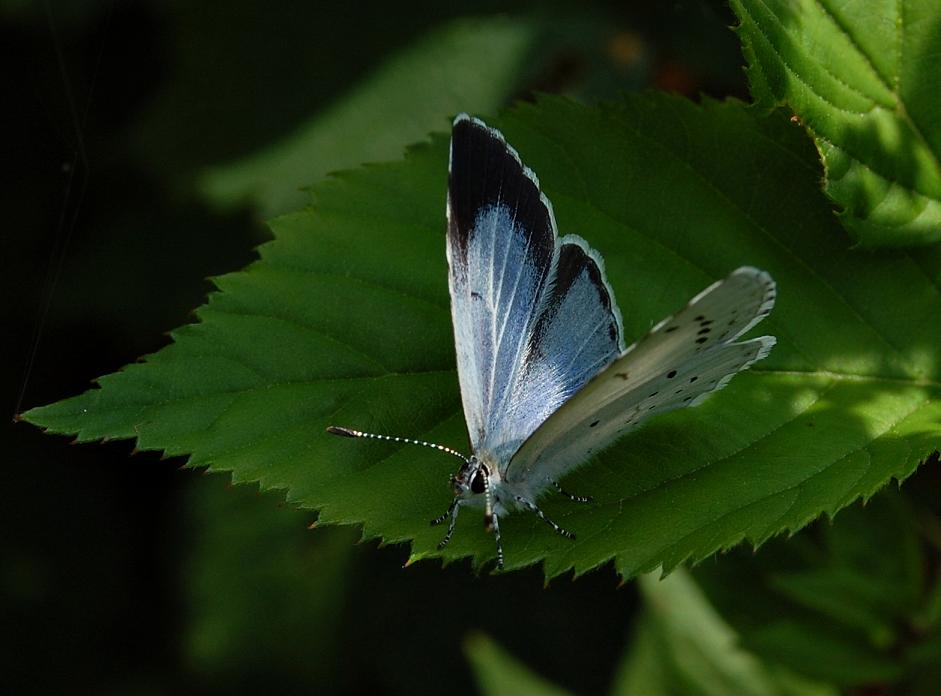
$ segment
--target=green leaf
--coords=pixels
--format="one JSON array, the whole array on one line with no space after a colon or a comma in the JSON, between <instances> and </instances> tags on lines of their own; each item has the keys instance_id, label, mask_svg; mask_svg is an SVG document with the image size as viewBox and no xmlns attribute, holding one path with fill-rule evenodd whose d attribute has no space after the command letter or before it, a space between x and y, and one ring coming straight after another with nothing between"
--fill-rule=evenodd
<instances>
[{"instance_id":1,"label":"green leaf","mask_svg":"<svg viewBox=\"0 0 941 696\"><path fill-rule=\"evenodd\" d=\"M867 248L924 244L941 241L941 98L937 89L941 79L941 64L937 53L941 40L941 3L931 0L848 2L837 0L732 0L732 6L742 23L738 29L743 43L752 92L758 104L769 106L786 103L812 133L824 164L826 192L843 208L840 218L851 235Z\"/></svg>"},{"instance_id":2,"label":"green leaf","mask_svg":"<svg viewBox=\"0 0 941 696\"><path fill-rule=\"evenodd\" d=\"M661 580L655 575L645 575L639 579L645 607L636 629L634 639L616 680L612 695L655 694L689 694L695 696L746 695L750 696L836 694L835 690L823 685L808 682L786 671L768 666L742 648L734 630L724 622L689 575L682 569Z\"/></svg>"},{"instance_id":3,"label":"green leaf","mask_svg":"<svg viewBox=\"0 0 941 696\"><path fill-rule=\"evenodd\" d=\"M911 515L900 496L882 494L864 509L860 506L851 507L836 525L825 529L823 534L829 563L823 566L775 573L769 580L770 587L798 604L846 626L861 631L873 647L882 648L893 645L899 638L898 630L916 611L922 601L924 568L921 550Z\"/></svg>"},{"instance_id":4,"label":"green leaf","mask_svg":"<svg viewBox=\"0 0 941 696\"><path fill-rule=\"evenodd\" d=\"M476 633L469 636L465 643L465 652L472 667L482 696L565 696L568 692L536 674L505 651L491 639L484 634Z\"/></svg>"},{"instance_id":5,"label":"green leaf","mask_svg":"<svg viewBox=\"0 0 941 696\"><path fill-rule=\"evenodd\" d=\"M429 131L442 129L456 113L468 110L491 112L502 106L518 84L537 33L535 23L518 18L498 17L476 20L461 20L444 25L386 62L343 97L283 141L245 159L206 171L200 184L208 197L221 206L249 200L259 207L265 218L303 206L310 196L303 189L330 172L367 162L397 159L405 145L424 138Z\"/></svg>"},{"instance_id":6,"label":"green leaf","mask_svg":"<svg viewBox=\"0 0 941 696\"><path fill-rule=\"evenodd\" d=\"M311 514L278 504L277 494L260 495L251 487L226 487L215 477L192 481L182 500L183 524L188 533L184 541L179 586L182 596L182 650L192 677L227 691L264 689L273 673L288 674L312 690L332 676L339 645L335 639L342 616L354 539L347 529L307 530Z\"/></svg>"},{"instance_id":7,"label":"green leaf","mask_svg":"<svg viewBox=\"0 0 941 696\"><path fill-rule=\"evenodd\" d=\"M910 691L907 693L929 696L936 693L938 684L941 679L941 634L935 634L932 638L916 646L909 652L908 657L914 673Z\"/></svg>"},{"instance_id":8,"label":"green leaf","mask_svg":"<svg viewBox=\"0 0 941 696\"><path fill-rule=\"evenodd\" d=\"M765 658L790 667L811 678L827 680L843 687L894 682L902 678L904 671L898 660L864 642L859 641L840 627L828 627L824 621L803 621L782 617L781 619L744 636L745 644L752 650Z\"/></svg>"},{"instance_id":9,"label":"green leaf","mask_svg":"<svg viewBox=\"0 0 941 696\"><path fill-rule=\"evenodd\" d=\"M735 552L720 563L700 566L696 573L710 597L743 638L744 644L764 659L808 676L849 687L919 678L926 670L917 657L929 649L932 638L929 627L919 627L917 621L933 598L924 588L925 564L912 513L899 492L884 491L865 506L855 505L840 515L832 525L822 524L786 542L778 541L756 557Z\"/></svg>"},{"instance_id":10,"label":"green leaf","mask_svg":"<svg viewBox=\"0 0 941 696\"><path fill-rule=\"evenodd\" d=\"M640 577L639 583L644 602L644 608L611 689L612 696L643 694L689 694L693 696L835 696L836 690L823 684L811 682L775 665L767 665L740 646L738 637L716 612L691 577L682 569L661 580L653 574ZM473 667L482 693L486 696L498 696L514 694L560 694L565 692L531 672L486 636L474 634L466 642L466 651Z\"/></svg>"},{"instance_id":11,"label":"green leaf","mask_svg":"<svg viewBox=\"0 0 941 696\"><path fill-rule=\"evenodd\" d=\"M803 132L780 115L765 119L736 101L698 105L673 97L648 95L594 109L550 98L519 107L495 122L541 178L563 231L581 233L603 253L631 341L717 278L745 263L768 269L779 283L778 306L761 327L780 341L768 359L699 407L665 415L597 457L565 482L569 489L595 497L593 505L574 505L558 496L545 498L546 513L579 535L575 542L560 537L531 515L513 514L502 524L508 569L544 561L547 576L590 569L612 558L625 577L698 559L747 539L756 544L872 494L892 478L905 479L939 442L941 415L937 346L941 344L941 255L893 253L880 258L851 253L817 185L820 165ZM100 389L24 414L29 421L58 433L76 433L79 440L138 438L138 447L189 456L190 465L232 472L233 479L286 490L289 500L320 512L321 523L362 523L365 536L413 542L413 559L435 555L441 531L428 525L451 501L447 480L456 462L436 452L325 435L329 423L421 438L462 449L467 445L454 363L443 248L447 139L440 136L399 163L364 168L320 183L313 208L274 221L275 241L261 248L261 260L244 271L215 279L220 290L196 313L200 322L174 331L172 346L99 381ZM493 540L470 510L443 556L484 562L494 557Z\"/></svg>"}]
</instances>

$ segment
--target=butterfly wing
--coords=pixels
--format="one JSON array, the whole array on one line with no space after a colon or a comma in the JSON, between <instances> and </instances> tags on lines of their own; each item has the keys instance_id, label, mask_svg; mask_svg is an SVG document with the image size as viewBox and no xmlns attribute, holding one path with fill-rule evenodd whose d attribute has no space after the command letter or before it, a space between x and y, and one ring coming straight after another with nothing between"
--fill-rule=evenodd
<instances>
[{"instance_id":1,"label":"butterfly wing","mask_svg":"<svg viewBox=\"0 0 941 696\"><path fill-rule=\"evenodd\" d=\"M447 251L452 314L463 407L474 452L487 452L506 462L528 436L554 411L620 352L620 318L597 254L576 236L559 239L550 202L541 192L536 177L505 142L502 134L463 114L454 121L451 144L447 213L448 219ZM584 327L578 334L584 344L571 346L572 325Z\"/></svg>"},{"instance_id":2,"label":"butterfly wing","mask_svg":"<svg viewBox=\"0 0 941 696\"><path fill-rule=\"evenodd\" d=\"M769 336L742 342L734 342L770 312L775 299L775 285L768 273L744 266L702 292L681 311L657 324L648 335L629 348L547 419L523 445L510 462L505 475L507 481L528 484L534 495L625 433L657 414L701 402L708 394L724 387L733 376L766 356L776 341Z\"/></svg>"},{"instance_id":3,"label":"butterfly wing","mask_svg":"<svg viewBox=\"0 0 941 696\"><path fill-rule=\"evenodd\" d=\"M505 465L534 430L601 370L615 359L622 349L620 316L604 276L601 258L580 239L570 235L562 239L556 272L542 302L526 346L513 395L499 415L503 449L494 449L497 460Z\"/></svg>"}]
</instances>

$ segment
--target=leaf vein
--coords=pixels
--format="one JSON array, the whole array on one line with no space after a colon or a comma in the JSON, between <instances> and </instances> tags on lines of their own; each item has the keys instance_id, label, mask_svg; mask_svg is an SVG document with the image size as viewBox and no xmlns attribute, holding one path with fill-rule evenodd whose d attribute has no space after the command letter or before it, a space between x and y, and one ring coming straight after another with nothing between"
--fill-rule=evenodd
<instances>
[{"instance_id":1,"label":"leaf vein","mask_svg":"<svg viewBox=\"0 0 941 696\"><path fill-rule=\"evenodd\" d=\"M394 372L374 356L361 349L355 347L327 331L299 321L297 319L270 313L265 313L243 310L239 311L215 307L211 309L212 313L249 318L258 318L272 320L284 323L294 329L298 329L318 336L370 362L384 373L389 374Z\"/></svg>"}]
</instances>

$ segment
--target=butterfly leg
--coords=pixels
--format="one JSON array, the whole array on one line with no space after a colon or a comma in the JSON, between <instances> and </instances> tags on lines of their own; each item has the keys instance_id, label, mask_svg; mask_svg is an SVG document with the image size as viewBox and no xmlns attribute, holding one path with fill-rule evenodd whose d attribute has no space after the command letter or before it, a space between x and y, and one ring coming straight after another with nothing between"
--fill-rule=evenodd
<instances>
[{"instance_id":1,"label":"butterfly leg","mask_svg":"<svg viewBox=\"0 0 941 696\"><path fill-rule=\"evenodd\" d=\"M569 539L574 540L577 535L564 529L547 517L539 507L534 503L520 496L516 496L516 500L527 509L536 514L541 519L554 529L555 532Z\"/></svg>"},{"instance_id":2,"label":"butterfly leg","mask_svg":"<svg viewBox=\"0 0 941 696\"><path fill-rule=\"evenodd\" d=\"M435 526L444 522L445 519L449 519L447 532L442 540L438 545L439 550L444 548L449 542L453 534L459 510L461 498L455 497L446 513L431 521L431 525Z\"/></svg>"},{"instance_id":3,"label":"butterfly leg","mask_svg":"<svg viewBox=\"0 0 941 696\"><path fill-rule=\"evenodd\" d=\"M592 496L579 496L566 492L557 481L552 480L551 483L559 493L568 498L574 502L589 503L593 501Z\"/></svg>"},{"instance_id":4,"label":"butterfly leg","mask_svg":"<svg viewBox=\"0 0 941 696\"><path fill-rule=\"evenodd\" d=\"M495 537L497 549L497 569L502 571L504 563L504 558L501 535L499 524L499 517L494 509L493 500L493 491L490 485L490 481L489 476L485 475L484 479L485 491L485 524L488 531L493 531Z\"/></svg>"},{"instance_id":5,"label":"butterfly leg","mask_svg":"<svg viewBox=\"0 0 941 696\"><path fill-rule=\"evenodd\" d=\"M496 566L498 570L502 570L504 565L504 557L498 515L494 514L492 516L492 527L496 541L497 553L497 562Z\"/></svg>"},{"instance_id":6,"label":"butterfly leg","mask_svg":"<svg viewBox=\"0 0 941 696\"><path fill-rule=\"evenodd\" d=\"M455 497L446 512L434 519L430 521L431 526L437 526L441 524L453 515L454 509L458 505L459 498Z\"/></svg>"}]
</instances>

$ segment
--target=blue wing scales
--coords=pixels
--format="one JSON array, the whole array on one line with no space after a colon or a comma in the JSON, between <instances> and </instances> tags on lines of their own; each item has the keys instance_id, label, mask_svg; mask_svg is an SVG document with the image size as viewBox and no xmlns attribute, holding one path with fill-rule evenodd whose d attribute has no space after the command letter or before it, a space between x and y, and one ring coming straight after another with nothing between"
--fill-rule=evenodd
<instances>
[{"instance_id":1,"label":"blue wing scales","mask_svg":"<svg viewBox=\"0 0 941 696\"><path fill-rule=\"evenodd\" d=\"M551 205L539 188L538 180L498 132L463 114L454 121L449 172L447 251L452 314L463 405L473 451L486 452L505 465L520 446L545 419L621 352L621 319L598 256L583 240L572 235L559 240ZM573 326L582 327L575 342L571 341Z\"/></svg>"}]
</instances>

